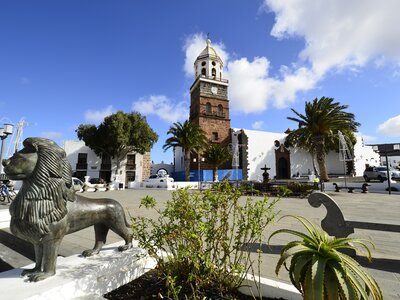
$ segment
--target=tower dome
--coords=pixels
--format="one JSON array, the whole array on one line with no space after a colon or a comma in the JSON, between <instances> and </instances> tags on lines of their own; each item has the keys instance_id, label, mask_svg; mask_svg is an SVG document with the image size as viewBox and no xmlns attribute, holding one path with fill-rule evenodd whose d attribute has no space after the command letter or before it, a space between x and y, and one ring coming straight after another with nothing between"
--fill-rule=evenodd
<instances>
[{"instance_id":1,"label":"tower dome","mask_svg":"<svg viewBox=\"0 0 400 300\"><path fill-rule=\"evenodd\" d=\"M203 77L218 80L222 80L223 68L223 63L221 59L213 47L211 47L211 40L207 37L207 44L205 48L199 55L194 63L195 79L200 76Z\"/></svg>"}]
</instances>

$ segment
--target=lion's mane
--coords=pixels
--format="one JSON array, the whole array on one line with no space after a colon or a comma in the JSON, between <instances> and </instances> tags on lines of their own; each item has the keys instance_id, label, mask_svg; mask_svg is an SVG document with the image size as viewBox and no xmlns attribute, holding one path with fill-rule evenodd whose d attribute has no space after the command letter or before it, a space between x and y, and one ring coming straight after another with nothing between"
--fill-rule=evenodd
<instances>
[{"instance_id":1,"label":"lion's mane","mask_svg":"<svg viewBox=\"0 0 400 300\"><path fill-rule=\"evenodd\" d=\"M10 207L11 216L17 220L19 229L28 234L41 238L49 232L49 224L59 221L67 214L67 201L75 201L75 195L72 184L72 172L71 167L66 157L65 151L54 142L48 139L40 138L26 138L23 143L24 147L31 151L35 151L38 156L37 164L31 176L24 180L23 184L16 198Z\"/></svg>"}]
</instances>

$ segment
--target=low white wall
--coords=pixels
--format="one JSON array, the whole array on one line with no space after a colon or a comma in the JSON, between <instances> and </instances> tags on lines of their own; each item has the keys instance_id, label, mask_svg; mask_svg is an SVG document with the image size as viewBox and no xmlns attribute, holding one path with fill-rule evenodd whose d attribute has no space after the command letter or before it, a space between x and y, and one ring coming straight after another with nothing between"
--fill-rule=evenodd
<instances>
[{"instance_id":1,"label":"low white wall","mask_svg":"<svg viewBox=\"0 0 400 300\"><path fill-rule=\"evenodd\" d=\"M79 255L74 255L66 258L58 257L57 262L57 274L43 281L32 283L20 277L22 269L14 269L0 273L0 287L2 300L14 300L25 299L29 300L62 299L101 299L102 295L119 287L137 278L150 269L154 268L156 264L154 260L145 254L144 250L136 247L123 252L118 252L117 247L123 244L123 241L117 243L105 246L103 250L96 256L85 258ZM33 264L26 267L33 268Z\"/></svg>"},{"instance_id":2,"label":"low white wall","mask_svg":"<svg viewBox=\"0 0 400 300\"><path fill-rule=\"evenodd\" d=\"M131 189L161 189L174 190L188 187L190 189L198 189L199 187L198 182L129 182L128 184L128 188ZM209 185L206 183L202 183L202 188L205 188Z\"/></svg>"},{"instance_id":3,"label":"low white wall","mask_svg":"<svg viewBox=\"0 0 400 300\"><path fill-rule=\"evenodd\" d=\"M32 283L20 277L22 269L15 269L0 273L0 287L2 300L42 300L65 299L103 299L103 295L139 277L148 270L153 269L156 265L155 260L146 255L143 249L137 248L137 242L134 240L135 248L122 252L117 251L117 247L123 244L123 240L119 242L106 246L98 255L86 258L79 255L74 255L66 258L58 257L57 262L57 274L43 281ZM292 285L266 278L254 278L249 273L240 291L248 295L258 295L258 289L263 297L269 297L284 298L290 300L298 300L302 298L299 293ZM24 268L33 268L33 264Z\"/></svg>"}]
</instances>

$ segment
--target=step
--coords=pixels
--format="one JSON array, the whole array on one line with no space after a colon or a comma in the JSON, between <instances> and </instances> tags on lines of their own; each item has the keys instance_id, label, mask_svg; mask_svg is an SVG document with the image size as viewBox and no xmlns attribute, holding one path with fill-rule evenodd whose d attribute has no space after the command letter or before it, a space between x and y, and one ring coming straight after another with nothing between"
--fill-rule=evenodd
<instances>
[{"instance_id":1,"label":"step","mask_svg":"<svg viewBox=\"0 0 400 300\"><path fill-rule=\"evenodd\" d=\"M0 273L15 268L19 268L29 264L33 263L33 261L17 252L1 243L0 244Z\"/></svg>"}]
</instances>

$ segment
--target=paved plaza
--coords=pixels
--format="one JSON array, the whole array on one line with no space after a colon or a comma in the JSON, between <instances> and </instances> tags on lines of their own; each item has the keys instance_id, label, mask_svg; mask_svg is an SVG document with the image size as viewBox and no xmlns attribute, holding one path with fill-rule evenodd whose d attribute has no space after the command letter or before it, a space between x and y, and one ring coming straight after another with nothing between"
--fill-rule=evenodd
<instances>
[{"instance_id":1,"label":"paved plaza","mask_svg":"<svg viewBox=\"0 0 400 300\"><path fill-rule=\"evenodd\" d=\"M357 260L368 269L380 285L384 295L384 299L400 299L400 233L396 233L356 229L354 236L366 238L374 242L376 248L372 250L373 262L369 265L364 257L357 255ZM370 222L380 222L392 224L400 224L400 194L394 194L370 193L366 194L358 193L351 194L346 192L327 192L338 203L347 219L355 219ZM91 198L112 198L118 200L126 210L128 216L139 216L156 217L154 211L139 207L140 199L147 195L153 196L158 202L160 208L171 196L172 191L158 190L123 190L119 191L88 193L79 194ZM281 247L288 241L294 237L282 234L274 237L268 246L265 241L262 247L263 252L260 272L261 276L283 281L289 281L286 270L282 268L278 278L274 271ZM303 216L318 224L324 217L326 212L323 207L314 208L309 205L307 199L295 198L282 198L277 204L276 209L280 215L290 214ZM94 231L92 227L64 237L59 254L65 256L80 253L84 250L93 247ZM303 229L294 219L286 218L267 227L265 231L266 238L275 230L281 228ZM30 263L29 257L15 255L13 262L13 267L20 267ZM121 239L113 233L109 233L108 243L112 243ZM4 246L0 245L0 255L4 254ZM256 245L253 252L256 258Z\"/></svg>"}]
</instances>

